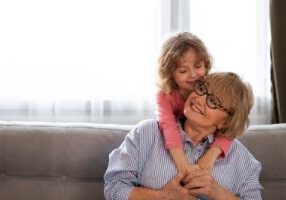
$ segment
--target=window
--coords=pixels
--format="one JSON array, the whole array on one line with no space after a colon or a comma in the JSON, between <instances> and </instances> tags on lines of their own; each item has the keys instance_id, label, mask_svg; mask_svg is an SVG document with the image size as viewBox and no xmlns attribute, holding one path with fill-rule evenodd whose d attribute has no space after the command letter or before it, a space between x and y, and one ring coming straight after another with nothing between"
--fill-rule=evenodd
<instances>
[{"instance_id":1,"label":"window","mask_svg":"<svg viewBox=\"0 0 286 200\"><path fill-rule=\"evenodd\" d=\"M0 2L0 20L1 32L0 43L1 65L0 82L1 96L0 100L1 120L80 121L106 123L134 123L143 118L147 118L153 115L152 100L155 87L155 63L158 35L158 10L159 4L152 0L140 1L126 0L122 1L62 0L42 1L30 0L26 1L13 0Z\"/></svg>"},{"instance_id":2,"label":"window","mask_svg":"<svg viewBox=\"0 0 286 200\"><path fill-rule=\"evenodd\" d=\"M245 81L251 83L255 97L255 103L251 115L251 124L267 123L271 122L270 64L270 44L269 13L269 0L252 0L254 1L242 0L237 1L221 0L216 1L206 0L190 0L190 17L189 26L191 31L199 35L206 43L214 59L214 71L232 71L240 74Z\"/></svg>"},{"instance_id":3,"label":"window","mask_svg":"<svg viewBox=\"0 0 286 200\"><path fill-rule=\"evenodd\" d=\"M163 38L168 32L184 30L193 32L203 39L209 48L214 58L215 70L223 70L236 71L252 84L257 98L253 123L264 123L269 121L270 101L269 61L268 48L269 36L267 31L268 5L267 1L234 1L230 3L226 0L213 1L201 0L180 0L176 1L166 0L157 1L151 0L138 1L130 0L117 1L113 0L102 1L82 0L69 1L65 0L40 1L32 0L22 1L18 0L0 1L0 89L1 93L0 104L0 120L33 121L61 121L107 123L132 124L136 123L143 119L154 117L154 96L156 89L156 73L158 52Z\"/></svg>"}]
</instances>

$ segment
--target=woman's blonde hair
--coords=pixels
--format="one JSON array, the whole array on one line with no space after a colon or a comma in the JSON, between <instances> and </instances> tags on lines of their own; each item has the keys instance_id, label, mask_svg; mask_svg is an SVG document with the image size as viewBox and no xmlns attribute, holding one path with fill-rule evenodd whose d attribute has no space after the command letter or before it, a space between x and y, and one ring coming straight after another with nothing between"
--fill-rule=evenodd
<instances>
[{"instance_id":1,"label":"woman's blonde hair","mask_svg":"<svg viewBox=\"0 0 286 200\"><path fill-rule=\"evenodd\" d=\"M229 72L225 72L223 73L212 73L205 78L205 81L210 92L219 98L223 106L231 113L228 118L227 122L223 128L217 130L216 134L219 136L223 136L232 139L242 134L249 125L249 114L254 102L252 89L249 83L243 82L237 74Z\"/></svg>"},{"instance_id":2,"label":"woman's blonde hair","mask_svg":"<svg viewBox=\"0 0 286 200\"><path fill-rule=\"evenodd\" d=\"M167 94L168 94L175 89L179 89L173 77L173 73L176 68L176 64L178 59L192 47L197 53L199 60L203 60L205 64L206 70L206 76L211 68L212 61L211 57L208 52L206 47L202 41L198 37L191 33L187 32L180 32L182 33L177 33L168 38L163 44L160 55L159 60L159 67L158 72L159 76L158 85L161 90Z\"/></svg>"}]
</instances>

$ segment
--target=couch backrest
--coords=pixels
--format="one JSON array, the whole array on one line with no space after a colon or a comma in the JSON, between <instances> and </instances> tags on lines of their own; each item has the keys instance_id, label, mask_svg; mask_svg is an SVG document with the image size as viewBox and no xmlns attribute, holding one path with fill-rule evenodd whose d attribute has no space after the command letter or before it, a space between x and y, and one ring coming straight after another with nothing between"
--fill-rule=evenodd
<instances>
[{"instance_id":1,"label":"couch backrest","mask_svg":"<svg viewBox=\"0 0 286 200\"><path fill-rule=\"evenodd\" d=\"M7 200L97 200L104 199L103 192L103 177L108 161L108 154L122 142L130 127L126 126L82 124L64 124L42 123L3 123L0 123L0 199Z\"/></svg>"},{"instance_id":2,"label":"couch backrest","mask_svg":"<svg viewBox=\"0 0 286 200\"><path fill-rule=\"evenodd\" d=\"M262 125L250 126L247 132L243 136L239 138L241 141L253 154L262 164L261 182L264 188L262 194L264 200L286 200L286 124L272 124L270 125Z\"/></svg>"},{"instance_id":3,"label":"couch backrest","mask_svg":"<svg viewBox=\"0 0 286 200\"><path fill-rule=\"evenodd\" d=\"M119 125L101 125L82 123L38 123L0 122L0 199L11 200L77 200L82 199L86 200L93 199L99 200L104 199L103 192L103 175L107 166L109 153L122 142L126 134L132 127ZM239 138L248 148L262 164L262 170L261 181L264 187L263 195L263 199L268 200L282 200L286 199L286 144L286 124L275 125L255 126L250 127L246 134Z\"/></svg>"}]
</instances>

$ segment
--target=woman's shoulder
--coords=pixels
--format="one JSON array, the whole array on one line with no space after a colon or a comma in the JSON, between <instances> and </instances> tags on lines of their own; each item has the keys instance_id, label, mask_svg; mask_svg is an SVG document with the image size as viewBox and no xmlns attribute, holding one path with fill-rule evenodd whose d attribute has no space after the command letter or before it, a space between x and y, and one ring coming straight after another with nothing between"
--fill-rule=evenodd
<instances>
[{"instance_id":1,"label":"woman's shoulder","mask_svg":"<svg viewBox=\"0 0 286 200\"><path fill-rule=\"evenodd\" d=\"M162 143L163 139L162 135L159 128L158 121L154 119L146 119L141 121L130 131L130 132L128 137L132 138L132 140L136 143L142 148L151 150L153 146L159 143Z\"/></svg>"},{"instance_id":2,"label":"woman's shoulder","mask_svg":"<svg viewBox=\"0 0 286 200\"><path fill-rule=\"evenodd\" d=\"M147 119L140 121L135 127L135 129L139 131L136 132L140 131L138 132L144 132L157 131L159 129L158 126L158 121L155 119Z\"/></svg>"},{"instance_id":3,"label":"woman's shoulder","mask_svg":"<svg viewBox=\"0 0 286 200\"><path fill-rule=\"evenodd\" d=\"M146 119L141 121L134 127L134 131L137 136L141 138L143 137L147 138L151 138L155 139L154 137L162 136L160 135L162 134L158 134L160 130L159 128L158 121L155 119Z\"/></svg>"},{"instance_id":4,"label":"woman's shoulder","mask_svg":"<svg viewBox=\"0 0 286 200\"><path fill-rule=\"evenodd\" d=\"M234 139L233 142L233 144L231 146L230 151L236 158L241 160L241 158L245 162L249 161L250 162L258 162L254 156L238 139Z\"/></svg>"},{"instance_id":5,"label":"woman's shoulder","mask_svg":"<svg viewBox=\"0 0 286 200\"><path fill-rule=\"evenodd\" d=\"M250 154L249 150L237 139L234 139L232 145L231 144L231 149L237 151L235 152L240 152L246 154Z\"/></svg>"}]
</instances>

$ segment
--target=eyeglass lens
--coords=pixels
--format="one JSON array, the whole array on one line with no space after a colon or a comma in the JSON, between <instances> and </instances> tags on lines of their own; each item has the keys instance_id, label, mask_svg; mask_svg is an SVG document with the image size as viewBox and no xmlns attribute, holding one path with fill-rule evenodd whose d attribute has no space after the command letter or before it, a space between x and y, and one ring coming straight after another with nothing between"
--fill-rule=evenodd
<instances>
[{"instance_id":1,"label":"eyeglass lens","mask_svg":"<svg viewBox=\"0 0 286 200\"><path fill-rule=\"evenodd\" d=\"M222 107L220 102L218 98L216 98L213 94L209 94L205 85L202 81L197 81L195 87L195 91L198 95L203 96L203 95L207 95L206 100L207 105L211 108L214 109Z\"/></svg>"}]
</instances>

